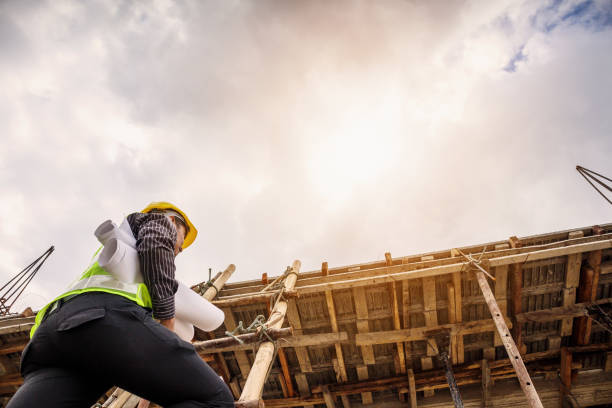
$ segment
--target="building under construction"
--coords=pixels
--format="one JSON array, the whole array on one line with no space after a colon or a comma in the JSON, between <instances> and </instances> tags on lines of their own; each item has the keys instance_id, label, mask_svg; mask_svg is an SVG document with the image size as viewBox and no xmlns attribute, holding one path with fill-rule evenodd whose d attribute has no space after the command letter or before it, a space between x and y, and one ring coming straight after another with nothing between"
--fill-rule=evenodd
<instances>
[{"instance_id":1,"label":"building under construction","mask_svg":"<svg viewBox=\"0 0 612 408\"><path fill-rule=\"evenodd\" d=\"M233 265L206 282L192 287L225 311L225 324L213 333L196 332L194 347L228 384L240 406L293 407L478 407L564 407L602 407L612 403L612 223L527 237L513 237L495 242L415 255L385 254L385 259L357 265L334 267L323 262L319 271L302 272L297 260L278 277L263 275L259 280L225 283L234 270ZM34 318L29 312L0 319L0 406L4 405L22 382L18 362ZM135 408L139 398L116 388L100 400L100 407Z\"/></svg>"}]
</instances>

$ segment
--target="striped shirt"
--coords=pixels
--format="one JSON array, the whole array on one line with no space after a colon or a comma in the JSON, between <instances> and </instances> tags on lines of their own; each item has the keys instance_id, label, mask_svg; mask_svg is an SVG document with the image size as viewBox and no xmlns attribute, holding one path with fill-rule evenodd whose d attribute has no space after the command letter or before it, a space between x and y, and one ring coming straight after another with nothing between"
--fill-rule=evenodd
<instances>
[{"instance_id":1,"label":"striped shirt","mask_svg":"<svg viewBox=\"0 0 612 408\"><path fill-rule=\"evenodd\" d=\"M166 215L157 213L133 213L128 216L127 220L136 239L136 247L139 257L141 272L152 299L153 314L155 318L162 320L172 319L175 315L175 303L174 296L178 288L178 284L175 278L174 248L177 236L176 228Z\"/></svg>"}]
</instances>

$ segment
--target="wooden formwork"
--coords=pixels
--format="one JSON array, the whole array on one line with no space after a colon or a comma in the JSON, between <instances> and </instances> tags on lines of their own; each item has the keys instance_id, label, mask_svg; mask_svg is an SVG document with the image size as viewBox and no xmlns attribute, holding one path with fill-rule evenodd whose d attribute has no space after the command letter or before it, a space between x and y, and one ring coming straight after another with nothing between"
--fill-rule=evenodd
<instances>
[{"instance_id":1,"label":"wooden formwork","mask_svg":"<svg viewBox=\"0 0 612 408\"><path fill-rule=\"evenodd\" d=\"M451 403L444 371L438 357L441 351L449 352L455 377L466 406L528 406L498 330L501 321L507 327L544 406L559 406L564 403L582 406L612 403L612 383L612 338L600 318L592 313L595 305L608 312L612 298L612 223L601 226L582 228L416 255L394 257L388 253L383 260L334 268L323 262L320 270L303 272L287 273L274 277L225 284L213 301L226 311L226 323L212 334L198 333L198 341L223 337L241 321L248 325L260 314L273 319L276 327L292 327L293 336L265 345L227 345L202 351L202 356L226 381L240 404L274 407L313 406L447 406ZM19 321L0 328L0 354L9 360L18 358L24 339L18 327L29 324ZM474 269L463 255L479 260L478 264L496 280L485 279L501 315L497 323L493 319ZM0 377L0 391L9 396L19 384L19 377L9 370Z\"/></svg>"}]
</instances>

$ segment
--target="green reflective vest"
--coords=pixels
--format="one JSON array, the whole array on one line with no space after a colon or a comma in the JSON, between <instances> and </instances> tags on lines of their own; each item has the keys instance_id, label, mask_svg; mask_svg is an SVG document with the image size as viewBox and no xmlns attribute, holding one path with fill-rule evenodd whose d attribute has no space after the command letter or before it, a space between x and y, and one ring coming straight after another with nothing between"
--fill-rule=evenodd
<instances>
[{"instance_id":1,"label":"green reflective vest","mask_svg":"<svg viewBox=\"0 0 612 408\"><path fill-rule=\"evenodd\" d=\"M94 254L94 259L92 263L82 274L77 280L73 282L65 292L43 307L37 314L35 319L35 323L30 332L31 338L40 325L48 310L55 302L67 296L80 294L88 292L104 292L119 295L133 301L143 307L152 308L152 301L147 286L143 283L128 283L122 282L116 279L100 266L97 261L97 256L102 247Z\"/></svg>"}]
</instances>

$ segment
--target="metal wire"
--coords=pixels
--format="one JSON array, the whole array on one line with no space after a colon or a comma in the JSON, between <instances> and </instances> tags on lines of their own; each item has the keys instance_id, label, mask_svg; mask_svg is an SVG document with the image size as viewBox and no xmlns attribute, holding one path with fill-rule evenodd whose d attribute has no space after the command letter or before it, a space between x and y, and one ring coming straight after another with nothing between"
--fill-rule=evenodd
<instances>
[{"instance_id":1,"label":"metal wire","mask_svg":"<svg viewBox=\"0 0 612 408\"><path fill-rule=\"evenodd\" d=\"M598 187L593 184L589 178L590 178L608 190L612 192L612 188L605 183L598 179L597 177L600 177L612 183L612 180L598 173L578 165L577 164L576 169L595 190L609 203L612 204L612 202L604 193L600 191Z\"/></svg>"},{"instance_id":2,"label":"metal wire","mask_svg":"<svg viewBox=\"0 0 612 408\"><path fill-rule=\"evenodd\" d=\"M0 289L0 291L6 291L0 295L0 315L8 315L12 306L13 306L40 269L44 263L54 250L54 246L52 246L35 260L18 273L3 286Z\"/></svg>"}]
</instances>

